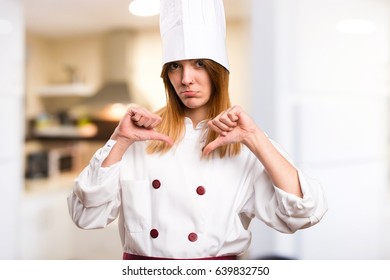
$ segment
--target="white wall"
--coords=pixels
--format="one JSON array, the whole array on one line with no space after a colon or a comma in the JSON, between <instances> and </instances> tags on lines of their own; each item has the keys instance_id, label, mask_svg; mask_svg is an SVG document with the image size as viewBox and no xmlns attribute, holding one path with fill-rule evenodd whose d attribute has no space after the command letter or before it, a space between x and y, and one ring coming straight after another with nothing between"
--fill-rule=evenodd
<instances>
[{"instance_id":1,"label":"white wall","mask_svg":"<svg viewBox=\"0 0 390 280\"><path fill-rule=\"evenodd\" d=\"M18 232L20 208L20 196L23 184L22 158L23 136L23 124L24 120L23 111L24 74L23 76L24 62L24 24L22 16L22 1L18 0L0 0L0 100L0 130L1 134L0 141L0 196L1 198L0 209L1 240L0 245L0 259L13 259L18 257Z\"/></svg>"},{"instance_id":2,"label":"white wall","mask_svg":"<svg viewBox=\"0 0 390 280\"><path fill-rule=\"evenodd\" d=\"M329 204L329 211L318 225L291 236L282 235L255 223L253 245L250 250L250 256L255 257L267 254L275 254L302 259L385 259L390 257L390 249L388 244L390 192L388 173L388 146L390 81L389 2L384 0L315 0L253 0L253 7L253 88L258 89L253 95L254 102L260 109L255 112L257 121L276 140L290 152L299 167L320 181L325 188ZM345 19L364 19L375 23L376 28L373 33L349 34L338 32L335 24Z\"/></svg>"}]
</instances>

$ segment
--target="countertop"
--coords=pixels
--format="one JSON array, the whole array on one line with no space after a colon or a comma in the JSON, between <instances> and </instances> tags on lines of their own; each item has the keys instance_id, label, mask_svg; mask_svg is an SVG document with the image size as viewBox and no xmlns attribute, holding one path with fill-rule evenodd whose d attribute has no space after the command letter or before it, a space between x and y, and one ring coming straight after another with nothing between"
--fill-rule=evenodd
<instances>
[{"instance_id":1,"label":"countertop","mask_svg":"<svg viewBox=\"0 0 390 280\"><path fill-rule=\"evenodd\" d=\"M79 174L75 172L64 172L64 173L48 178L43 178L25 179L25 195L29 196L30 195L44 194L69 190L69 193L73 187L73 183L75 179Z\"/></svg>"}]
</instances>

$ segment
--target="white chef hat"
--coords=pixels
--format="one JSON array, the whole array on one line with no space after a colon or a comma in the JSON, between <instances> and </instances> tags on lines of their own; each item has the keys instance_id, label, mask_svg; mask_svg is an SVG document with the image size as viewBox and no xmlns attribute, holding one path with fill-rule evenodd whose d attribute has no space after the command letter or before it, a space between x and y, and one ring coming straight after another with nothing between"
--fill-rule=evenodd
<instances>
[{"instance_id":1,"label":"white chef hat","mask_svg":"<svg viewBox=\"0 0 390 280\"><path fill-rule=\"evenodd\" d=\"M169 62L187 59L210 59L220 64L229 70L229 66L226 45L226 31L225 14L223 4L223 0L160 0L160 32L162 40L163 60L163 64Z\"/></svg>"}]
</instances>

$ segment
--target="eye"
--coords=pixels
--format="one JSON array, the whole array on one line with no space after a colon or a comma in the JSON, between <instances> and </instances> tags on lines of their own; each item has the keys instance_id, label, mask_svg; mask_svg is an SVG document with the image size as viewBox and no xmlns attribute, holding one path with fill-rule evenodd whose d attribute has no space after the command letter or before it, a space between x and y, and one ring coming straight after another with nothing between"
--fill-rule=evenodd
<instances>
[{"instance_id":1,"label":"eye","mask_svg":"<svg viewBox=\"0 0 390 280\"><path fill-rule=\"evenodd\" d=\"M197 60L196 62L196 66L199 67L204 67L205 65L203 60Z\"/></svg>"},{"instance_id":2,"label":"eye","mask_svg":"<svg viewBox=\"0 0 390 280\"><path fill-rule=\"evenodd\" d=\"M173 71L179 68L179 64L175 62L171 62L173 63L170 63L169 68L170 71Z\"/></svg>"}]
</instances>

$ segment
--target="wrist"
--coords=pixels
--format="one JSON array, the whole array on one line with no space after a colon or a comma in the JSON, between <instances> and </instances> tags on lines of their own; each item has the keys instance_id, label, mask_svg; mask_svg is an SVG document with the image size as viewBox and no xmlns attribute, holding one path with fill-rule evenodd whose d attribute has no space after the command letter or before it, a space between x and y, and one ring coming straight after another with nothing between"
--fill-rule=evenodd
<instances>
[{"instance_id":1,"label":"wrist","mask_svg":"<svg viewBox=\"0 0 390 280\"><path fill-rule=\"evenodd\" d=\"M118 137L115 133L111 136L110 140L114 140L115 142L109 154L105 159L102 164L102 167L107 167L112 165L122 160L122 157L133 142L131 141L127 138L123 137Z\"/></svg>"},{"instance_id":2,"label":"wrist","mask_svg":"<svg viewBox=\"0 0 390 280\"><path fill-rule=\"evenodd\" d=\"M134 140L121 134L118 130L118 128L116 128L114 132L111 136L110 139L115 141L122 146L129 146L135 142Z\"/></svg>"},{"instance_id":3,"label":"wrist","mask_svg":"<svg viewBox=\"0 0 390 280\"><path fill-rule=\"evenodd\" d=\"M248 133L244 139L243 139L242 143L246 146L251 150L253 151L255 147L258 147L259 143L263 142L268 138L266 134L262 131L258 129L256 129L252 132Z\"/></svg>"}]
</instances>

